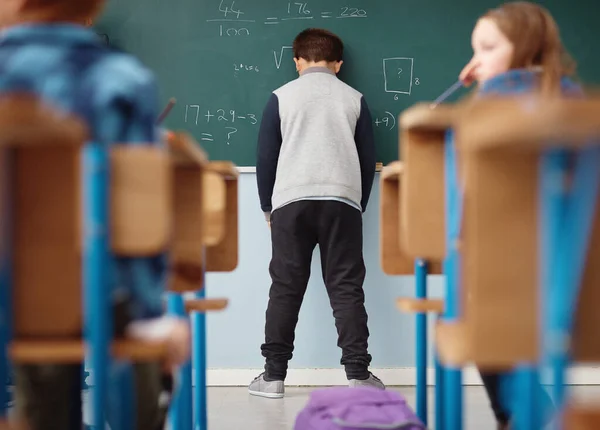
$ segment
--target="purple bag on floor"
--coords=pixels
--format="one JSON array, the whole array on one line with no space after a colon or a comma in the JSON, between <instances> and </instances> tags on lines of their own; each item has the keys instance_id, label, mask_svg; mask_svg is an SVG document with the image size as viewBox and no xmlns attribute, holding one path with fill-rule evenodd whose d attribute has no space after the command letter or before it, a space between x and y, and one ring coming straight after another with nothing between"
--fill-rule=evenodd
<instances>
[{"instance_id":1,"label":"purple bag on floor","mask_svg":"<svg viewBox=\"0 0 600 430\"><path fill-rule=\"evenodd\" d=\"M312 393L308 404L302 412L297 417L294 430L426 430L425 426L417 417L400 394L392 391L372 388L356 388L338 387L318 390Z\"/></svg>"}]
</instances>

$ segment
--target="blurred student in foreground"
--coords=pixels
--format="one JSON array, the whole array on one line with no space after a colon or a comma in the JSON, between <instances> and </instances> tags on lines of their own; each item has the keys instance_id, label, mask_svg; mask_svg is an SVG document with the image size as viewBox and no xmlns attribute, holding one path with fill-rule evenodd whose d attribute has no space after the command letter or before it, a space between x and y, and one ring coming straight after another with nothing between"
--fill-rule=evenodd
<instances>
[{"instance_id":1,"label":"blurred student in foreground","mask_svg":"<svg viewBox=\"0 0 600 430\"><path fill-rule=\"evenodd\" d=\"M1 0L0 5L0 26L3 30L0 40L0 95L28 94L36 96L57 109L82 118L88 125L92 141L99 144L147 145L159 141L155 124L158 113L157 87L152 73L131 56L111 49L85 24L99 13L104 2L99 0ZM110 268L116 316L115 335L168 342L170 354L168 366L177 366L189 357L189 327L185 322L164 317L162 297L166 278L166 254L142 258L113 258ZM40 366L15 366L17 416L32 430L80 430L82 425L81 399L82 365L44 365ZM136 423L139 430L163 429L166 409L158 406L161 392L161 368L165 363L135 364Z\"/></svg>"}]
</instances>

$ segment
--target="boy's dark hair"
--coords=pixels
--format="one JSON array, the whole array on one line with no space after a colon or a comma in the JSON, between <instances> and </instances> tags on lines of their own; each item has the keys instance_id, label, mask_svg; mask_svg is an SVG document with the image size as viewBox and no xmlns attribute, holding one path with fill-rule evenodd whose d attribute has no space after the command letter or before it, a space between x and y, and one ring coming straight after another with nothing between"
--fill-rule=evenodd
<instances>
[{"instance_id":1,"label":"boy's dark hair","mask_svg":"<svg viewBox=\"0 0 600 430\"><path fill-rule=\"evenodd\" d=\"M338 62L342 61L343 57L344 46L342 41L338 36L327 30L312 28L303 31L297 36L293 43L294 57L298 59L302 58L308 61L315 62L325 61L330 62Z\"/></svg>"},{"instance_id":2,"label":"boy's dark hair","mask_svg":"<svg viewBox=\"0 0 600 430\"><path fill-rule=\"evenodd\" d=\"M97 14L103 6L104 0L26 0L25 5L25 10L39 10L42 14L46 15L51 19L57 19L62 18L70 20L71 19L84 20Z\"/></svg>"}]
</instances>

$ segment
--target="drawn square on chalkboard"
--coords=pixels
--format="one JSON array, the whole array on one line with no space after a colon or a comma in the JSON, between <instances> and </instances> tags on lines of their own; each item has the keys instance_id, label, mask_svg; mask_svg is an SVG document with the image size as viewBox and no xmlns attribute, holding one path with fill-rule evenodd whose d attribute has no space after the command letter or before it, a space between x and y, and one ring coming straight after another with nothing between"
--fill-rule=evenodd
<instances>
[{"instance_id":1,"label":"drawn square on chalkboard","mask_svg":"<svg viewBox=\"0 0 600 430\"><path fill-rule=\"evenodd\" d=\"M413 58L397 57L399 58L387 58L383 60L383 67L385 86L385 91L389 93L407 94L410 95L412 90L413 74Z\"/></svg>"}]
</instances>

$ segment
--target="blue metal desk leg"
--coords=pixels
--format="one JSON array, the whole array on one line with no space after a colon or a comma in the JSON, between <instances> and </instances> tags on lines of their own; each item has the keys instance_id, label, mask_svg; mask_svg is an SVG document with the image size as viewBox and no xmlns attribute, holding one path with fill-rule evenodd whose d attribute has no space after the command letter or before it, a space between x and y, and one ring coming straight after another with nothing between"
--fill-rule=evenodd
<instances>
[{"instance_id":1,"label":"blue metal desk leg","mask_svg":"<svg viewBox=\"0 0 600 430\"><path fill-rule=\"evenodd\" d=\"M547 208L548 226L561 226L559 234L548 231L548 236L555 241L549 262L554 270L549 280L547 299L548 309L548 341L546 353L549 359L554 378L554 400L559 411L558 426L562 427L562 413L566 405L567 395L565 375L570 359L569 341L575 324L575 311L583 279L589 244L597 209L596 204L600 189L600 144L594 141L592 145L579 151L576 158L570 187L567 198L562 204L564 212L559 211L561 205L552 203L556 199L558 203L562 198L562 193L545 195L548 204ZM550 154L550 161L545 167L545 183L549 185L556 176L554 172L564 170L564 166L551 161L561 161ZM555 222L561 215L563 219L561 225Z\"/></svg>"},{"instance_id":2,"label":"blue metal desk leg","mask_svg":"<svg viewBox=\"0 0 600 430\"><path fill-rule=\"evenodd\" d=\"M446 137L445 150L445 173L446 237L447 256L444 262L444 272L446 276L446 297L444 318L451 322L460 317L461 309L460 299L461 295L460 255L457 244L460 237L460 230L462 215L462 194L458 179L457 156L452 133L448 133ZM444 400L445 430L462 430L463 412L462 374L461 369L444 368Z\"/></svg>"},{"instance_id":3,"label":"blue metal desk leg","mask_svg":"<svg viewBox=\"0 0 600 430\"><path fill-rule=\"evenodd\" d=\"M427 313L421 313L416 315L416 409L417 415L423 423L427 426L428 419L427 378L427 346L428 342L427 329ZM417 299L423 299L427 298L427 279L428 271L427 263L423 260L418 260L415 264L416 288L416 295Z\"/></svg>"},{"instance_id":4,"label":"blue metal desk leg","mask_svg":"<svg viewBox=\"0 0 600 430\"><path fill-rule=\"evenodd\" d=\"M8 386L7 385L9 377L9 366L8 357L6 353L8 343L11 337L11 326L10 321L12 321L11 310L12 296L11 298L12 282L12 264L11 211L10 207L11 195L11 155L6 149L0 153L0 197L1 201L0 206L5 211L0 214L0 235L3 239L0 243L0 344L3 348L0 352L0 382L2 385L0 389L0 418L6 418L9 400Z\"/></svg>"},{"instance_id":5,"label":"blue metal desk leg","mask_svg":"<svg viewBox=\"0 0 600 430\"><path fill-rule=\"evenodd\" d=\"M172 430L188 430L192 429L193 422L192 385L192 369L191 362L188 361L179 369L175 386L176 391L173 395L169 418ZM175 293L168 293L168 313L175 316L187 318L183 296Z\"/></svg>"},{"instance_id":6,"label":"blue metal desk leg","mask_svg":"<svg viewBox=\"0 0 600 430\"><path fill-rule=\"evenodd\" d=\"M459 368L444 368L444 419L445 425L444 430L461 430L463 425L463 402L462 379L462 370ZM449 254L445 262L445 269L447 281L446 312L444 318L448 318L451 322L459 316L459 295L460 293L458 277L459 265L459 256L457 251L453 250Z\"/></svg>"},{"instance_id":7,"label":"blue metal desk leg","mask_svg":"<svg viewBox=\"0 0 600 430\"><path fill-rule=\"evenodd\" d=\"M515 401L514 406L514 422L512 425L515 430L537 430L542 428L539 418L539 410L538 405L539 401L537 388L539 384L538 372L535 365L522 365L516 371L516 383L514 387L511 387L511 395Z\"/></svg>"},{"instance_id":8,"label":"blue metal desk leg","mask_svg":"<svg viewBox=\"0 0 600 430\"><path fill-rule=\"evenodd\" d=\"M567 187L556 187L556 178L564 177L569 164L565 151L557 150L543 156L540 166L539 177L540 190L539 205L540 222L539 239L539 247L541 259L540 310L542 333L540 341L544 353L543 358L543 365L549 365L548 356L549 352L547 334L551 332L553 327L550 307L553 296L558 293L553 290L555 286L555 264L556 252L560 247L560 239L564 212L568 202L568 196ZM552 383L552 391L557 399L556 386L564 384L562 371L557 374L553 374Z\"/></svg>"},{"instance_id":9,"label":"blue metal desk leg","mask_svg":"<svg viewBox=\"0 0 600 430\"><path fill-rule=\"evenodd\" d=\"M438 355L434 351L435 363L435 430L444 430L445 418L444 391L444 369L439 360Z\"/></svg>"},{"instance_id":10,"label":"blue metal desk leg","mask_svg":"<svg viewBox=\"0 0 600 430\"><path fill-rule=\"evenodd\" d=\"M203 313L194 313L192 317L194 341L193 344L193 357L195 373L194 392L195 411L196 413L194 430L207 430L208 426L207 419L207 408L206 351L206 315ZM196 293L199 300L205 298L205 288Z\"/></svg>"},{"instance_id":11,"label":"blue metal desk leg","mask_svg":"<svg viewBox=\"0 0 600 430\"><path fill-rule=\"evenodd\" d=\"M462 369L446 368L444 371L444 407L445 425L444 430L458 430L462 429L462 407L463 403L462 382Z\"/></svg>"},{"instance_id":12,"label":"blue metal desk leg","mask_svg":"<svg viewBox=\"0 0 600 430\"><path fill-rule=\"evenodd\" d=\"M90 362L94 377L94 387L92 399L93 411L93 427L100 429L104 428L107 416L109 366L110 362L109 345L112 329L112 311L110 302L108 273L106 269L110 253L108 233L109 205L109 158L107 148L98 144L89 144L84 149L83 155L84 197L84 220L85 224L83 270L83 275L86 327L86 336L91 345Z\"/></svg>"}]
</instances>

